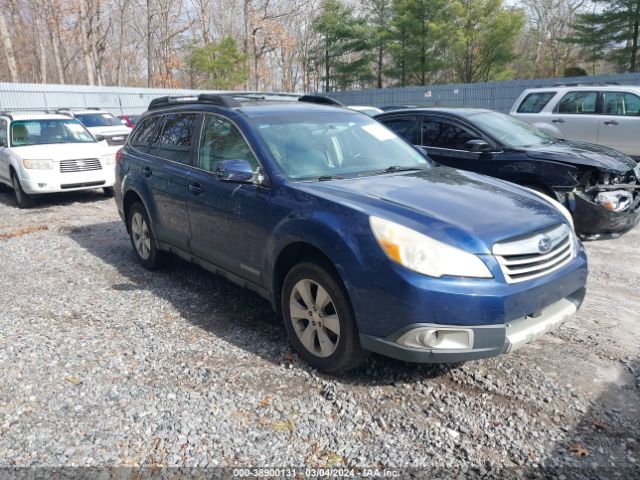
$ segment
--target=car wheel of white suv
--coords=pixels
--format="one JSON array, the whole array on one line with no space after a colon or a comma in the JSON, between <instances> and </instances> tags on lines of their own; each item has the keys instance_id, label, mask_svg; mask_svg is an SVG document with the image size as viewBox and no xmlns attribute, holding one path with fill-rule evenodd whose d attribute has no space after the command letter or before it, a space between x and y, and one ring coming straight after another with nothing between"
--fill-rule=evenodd
<instances>
[{"instance_id":1,"label":"car wheel of white suv","mask_svg":"<svg viewBox=\"0 0 640 480\"><path fill-rule=\"evenodd\" d=\"M25 193L15 172L12 172L11 176L15 197L18 207L23 209L31 207L33 204L33 198L29 194Z\"/></svg>"}]
</instances>

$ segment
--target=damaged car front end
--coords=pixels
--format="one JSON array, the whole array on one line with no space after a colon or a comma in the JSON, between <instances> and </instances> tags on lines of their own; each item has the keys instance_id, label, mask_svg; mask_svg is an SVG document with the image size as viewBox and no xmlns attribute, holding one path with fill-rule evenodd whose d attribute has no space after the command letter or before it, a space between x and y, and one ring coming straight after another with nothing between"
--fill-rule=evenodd
<instances>
[{"instance_id":1,"label":"damaged car front end","mask_svg":"<svg viewBox=\"0 0 640 480\"><path fill-rule=\"evenodd\" d=\"M573 207L576 229L584 239L614 238L628 231L637 225L640 220L640 164L633 169L623 173L613 172L589 171L580 176L580 182L573 192L575 203Z\"/></svg>"}]
</instances>

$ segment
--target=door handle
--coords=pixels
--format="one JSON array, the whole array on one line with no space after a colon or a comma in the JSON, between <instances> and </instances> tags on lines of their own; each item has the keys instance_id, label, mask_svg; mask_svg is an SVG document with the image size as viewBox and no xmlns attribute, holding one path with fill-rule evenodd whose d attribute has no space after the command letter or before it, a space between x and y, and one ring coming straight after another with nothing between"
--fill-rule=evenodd
<instances>
[{"instance_id":1,"label":"door handle","mask_svg":"<svg viewBox=\"0 0 640 480\"><path fill-rule=\"evenodd\" d=\"M151 176L152 172L152 171L148 166L147 168L146 166L142 168L141 171L144 176L147 177Z\"/></svg>"},{"instance_id":2,"label":"door handle","mask_svg":"<svg viewBox=\"0 0 640 480\"><path fill-rule=\"evenodd\" d=\"M609 120L611 121L605 121L604 124L607 125L618 125L618 122L614 120Z\"/></svg>"},{"instance_id":3,"label":"door handle","mask_svg":"<svg viewBox=\"0 0 640 480\"><path fill-rule=\"evenodd\" d=\"M196 195L198 195L204 191L204 190L200 184L198 183L191 182L190 184L189 182L188 188L190 191Z\"/></svg>"},{"instance_id":4,"label":"door handle","mask_svg":"<svg viewBox=\"0 0 640 480\"><path fill-rule=\"evenodd\" d=\"M565 123L563 119L553 119L552 122L555 123Z\"/></svg>"}]
</instances>

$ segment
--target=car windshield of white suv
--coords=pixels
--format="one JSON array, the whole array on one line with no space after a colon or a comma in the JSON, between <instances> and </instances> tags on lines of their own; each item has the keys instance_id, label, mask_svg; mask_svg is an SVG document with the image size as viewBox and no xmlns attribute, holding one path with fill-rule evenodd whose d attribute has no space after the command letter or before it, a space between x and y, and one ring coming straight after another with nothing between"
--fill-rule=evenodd
<instances>
[{"instance_id":1,"label":"car windshield of white suv","mask_svg":"<svg viewBox=\"0 0 640 480\"><path fill-rule=\"evenodd\" d=\"M72 119L65 120L59 119L51 119L49 120L28 120L14 121L11 125L11 143L12 147L39 145L67 143L94 143L95 139L93 137L80 122Z\"/></svg>"},{"instance_id":2,"label":"car windshield of white suv","mask_svg":"<svg viewBox=\"0 0 640 480\"><path fill-rule=\"evenodd\" d=\"M253 122L275 159L289 178L300 180L326 180L344 177L430 168L430 162L403 139L376 121L362 115L337 111L271 116L254 117Z\"/></svg>"},{"instance_id":3,"label":"car windshield of white suv","mask_svg":"<svg viewBox=\"0 0 640 480\"><path fill-rule=\"evenodd\" d=\"M518 148L540 145L548 145L557 142L558 139L534 127L527 123L512 117L508 115L496 112L484 112L475 114L468 118L481 130L498 141L505 147Z\"/></svg>"},{"instance_id":4,"label":"car windshield of white suv","mask_svg":"<svg viewBox=\"0 0 640 480\"><path fill-rule=\"evenodd\" d=\"M123 126L121 120L117 118L113 115L109 113L103 112L98 113L84 114L77 114L74 116L87 127L98 127L119 126Z\"/></svg>"}]
</instances>

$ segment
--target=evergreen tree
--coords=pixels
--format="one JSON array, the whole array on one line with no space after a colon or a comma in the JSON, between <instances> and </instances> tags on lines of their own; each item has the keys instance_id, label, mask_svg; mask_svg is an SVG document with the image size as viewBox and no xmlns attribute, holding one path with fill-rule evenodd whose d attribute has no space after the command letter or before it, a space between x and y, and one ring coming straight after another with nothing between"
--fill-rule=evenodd
<instances>
[{"instance_id":1,"label":"evergreen tree","mask_svg":"<svg viewBox=\"0 0 640 480\"><path fill-rule=\"evenodd\" d=\"M248 77L248 71L246 65L247 55L237 49L235 38L225 37L218 42L209 43L202 47L194 48L191 53L188 60L190 68L194 73L198 74L204 78L204 87L212 89L230 89L242 84Z\"/></svg>"}]
</instances>

